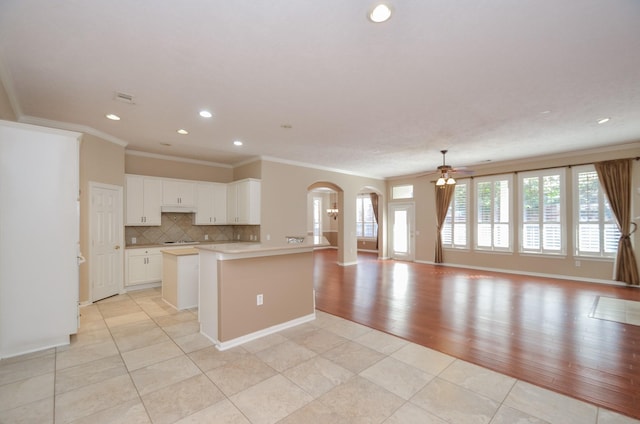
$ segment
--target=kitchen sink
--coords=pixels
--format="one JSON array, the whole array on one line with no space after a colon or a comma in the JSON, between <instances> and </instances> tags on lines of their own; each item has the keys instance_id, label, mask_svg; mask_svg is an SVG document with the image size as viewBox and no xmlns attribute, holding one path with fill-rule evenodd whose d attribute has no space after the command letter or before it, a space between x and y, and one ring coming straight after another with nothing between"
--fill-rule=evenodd
<instances>
[{"instance_id":1,"label":"kitchen sink","mask_svg":"<svg viewBox=\"0 0 640 424\"><path fill-rule=\"evenodd\" d=\"M168 241L170 242L165 242L162 244L167 245L195 245L200 243L196 241L178 241L172 242L174 241Z\"/></svg>"}]
</instances>

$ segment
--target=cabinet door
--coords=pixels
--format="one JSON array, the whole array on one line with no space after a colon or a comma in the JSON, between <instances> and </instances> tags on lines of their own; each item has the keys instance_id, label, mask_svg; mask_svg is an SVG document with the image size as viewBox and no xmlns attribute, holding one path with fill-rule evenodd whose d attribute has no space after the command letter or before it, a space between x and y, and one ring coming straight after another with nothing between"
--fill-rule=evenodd
<instances>
[{"instance_id":1,"label":"cabinet door","mask_svg":"<svg viewBox=\"0 0 640 424\"><path fill-rule=\"evenodd\" d=\"M237 205L237 189L238 183L231 183L227 185L227 222L230 224L236 224L238 220Z\"/></svg>"},{"instance_id":2,"label":"cabinet door","mask_svg":"<svg viewBox=\"0 0 640 424\"><path fill-rule=\"evenodd\" d=\"M147 281L150 282L162 281L162 254L159 249L156 251L150 252L148 256L147 265Z\"/></svg>"},{"instance_id":3,"label":"cabinet door","mask_svg":"<svg viewBox=\"0 0 640 424\"><path fill-rule=\"evenodd\" d=\"M228 192L227 199L227 220L229 224L239 224L260 225L260 195L261 185L260 181L252 180L243 180L228 184L227 188Z\"/></svg>"},{"instance_id":4,"label":"cabinet door","mask_svg":"<svg viewBox=\"0 0 640 424\"><path fill-rule=\"evenodd\" d=\"M196 189L196 203L197 211L195 214L195 225L212 225L214 222L214 184L198 183Z\"/></svg>"},{"instance_id":5,"label":"cabinet door","mask_svg":"<svg viewBox=\"0 0 640 424\"><path fill-rule=\"evenodd\" d=\"M163 183L163 189L162 197L163 205L168 206L195 206L195 183L165 180Z\"/></svg>"},{"instance_id":6,"label":"cabinet door","mask_svg":"<svg viewBox=\"0 0 640 424\"><path fill-rule=\"evenodd\" d=\"M237 224L249 224L250 198L250 187L248 181L241 181L236 186L236 208Z\"/></svg>"},{"instance_id":7,"label":"cabinet door","mask_svg":"<svg viewBox=\"0 0 640 424\"><path fill-rule=\"evenodd\" d=\"M260 224L260 192L261 186L260 181L250 180L238 182L237 187L237 223L241 224L258 225Z\"/></svg>"},{"instance_id":8,"label":"cabinet door","mask_svg":"<svg viewBox=\"0 0 640 424\"><path fill-rule=\"evenodd\" d=\"M143 283L147 281L147 255L143 254L127 254L127 272L126 285L128 286Z\"/></svg>"},{"instance_id":9,"label":"cabinet door","mask_svg":"<svg viewBox=\"0 0 640 424\"><path fill-rule=\"evenodd\" d=\"M144 225L144 181L143 177L128 175L125 178L125 191L126 195L125 212L125 225Z\"/></svg>"},{"instance_id":10,"label":"cabinet door","mask_svg":"<svg viewBox=\"0 0 640 424\"><path fill-rule=\"evenodd\" d=\"M157 226L161 225L161 203L162 191L161 180L157 179L134 175L126 175L125 180L126 203L125 206L125 225L136 226Z\"/></svg>"},{"instance_id":11,"label":"cabinet door","mask_svg":"<svg viewBox=\"0 0 640 424\"><path fill-rule=\"evenodd\" d=\"M222 225L227 224L227 184L213 184L213 223L216 225Z\"/></svg>"},{"instance_id":12,"label":"cabinet door","mask_svg":"<svg viewBox=\"0 0 640 424\"><path fill-rule=\"evenodd\" d=\"M144 225L161 225L161 214L162 192L162 180L157 179L144 178L144 213L145 221Z\"/></svg>"}]
</instances>

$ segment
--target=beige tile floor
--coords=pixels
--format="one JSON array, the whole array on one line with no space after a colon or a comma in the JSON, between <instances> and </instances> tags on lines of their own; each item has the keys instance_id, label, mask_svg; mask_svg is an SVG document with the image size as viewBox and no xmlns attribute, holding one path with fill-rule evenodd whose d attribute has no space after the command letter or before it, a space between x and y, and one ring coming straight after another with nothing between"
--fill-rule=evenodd
<instances>
[{"instance_id":1,"label":"beige tile floor","mask_svg":"<svg viewBox=\"0 0 640 424\"><path fill-rule=\"evenodd\" d=\"M503 424L526 423L627 424L640 422L459 360L441 353L321 312L315 321L257 340L224 352L217 351L198 331L197 314L193 311L178 312L163 302L157 288L118 296L81 309L81 329L70 345L0 361L0 423L111 423L288 423L370 423L403 424L482 423Z\"/></svg>"},{"instance_id":2,"label":"beige tile floor","mask_svg":"<svg viewBox=\"0 0 640 424\"><path fill-rule=\"evenodd\" d=\"M639 326L640 326L640 302L628 300L605 297L601 296L598 300L592 316L594 318L612 321Z\"/></svg>"}]
</instances>

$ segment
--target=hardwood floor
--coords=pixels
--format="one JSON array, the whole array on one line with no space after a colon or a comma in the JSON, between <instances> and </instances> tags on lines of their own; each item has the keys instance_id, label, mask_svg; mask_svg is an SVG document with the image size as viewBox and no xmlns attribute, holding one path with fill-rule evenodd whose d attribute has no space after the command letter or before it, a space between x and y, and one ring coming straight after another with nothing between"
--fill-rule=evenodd
<instances>
[{"instance_id":1,"label":"hardwood floor","mask_svg":"<svg viewBox=\"0 0 640 424\"><path fill-rule=\"evenodd\" d=\"M375 254L363 253L358 256L358 265L343 267L336 265L336 250L326 249L315 252L315 284L317 309L394 335L493 370L636 418L640 418L640 326L618 323L589 317L599 296L640 301L640 289L609 285L544 278L378 259Z\"/></svg>"}]
</instances>

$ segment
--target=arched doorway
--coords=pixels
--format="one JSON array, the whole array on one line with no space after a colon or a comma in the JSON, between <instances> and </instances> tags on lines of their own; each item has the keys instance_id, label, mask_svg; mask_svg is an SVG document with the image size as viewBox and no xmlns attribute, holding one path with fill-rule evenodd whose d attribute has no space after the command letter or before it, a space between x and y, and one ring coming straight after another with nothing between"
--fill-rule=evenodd
<instances>
[{"instance_id":1,"label":"arched doorway","mask_svg":"<svg viewBox=\"0 0 640 424\"><path fill-rule=\"evenodd\" d=\"M325 237L329 243L331 247L337 249L338 263L344 257L343 253L344 245L343 241L344 223L341 212L343 209L344 193L341 187L331 182L321 181L313 184L308 187L308 199L307 226L309 235L321 235Z\"/></svg>"}]
</instances>

